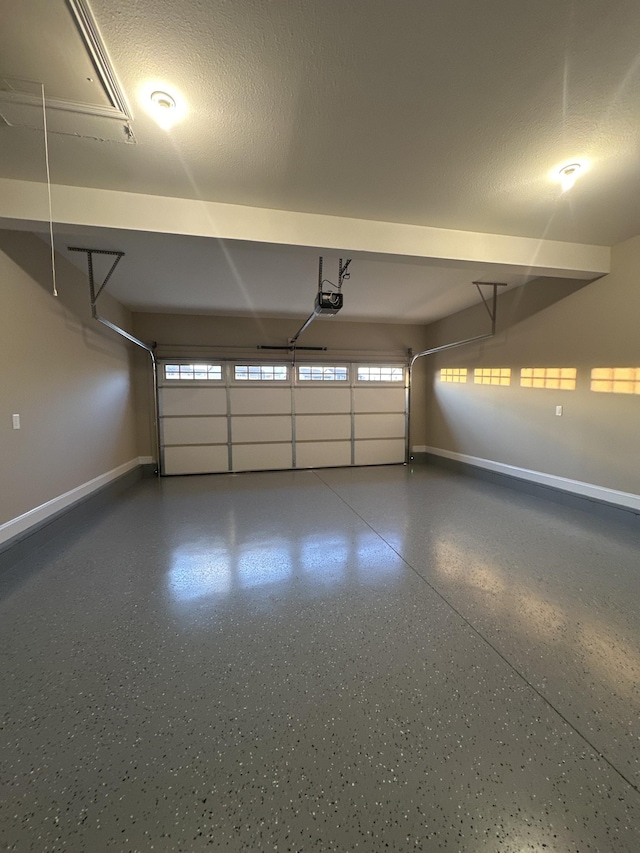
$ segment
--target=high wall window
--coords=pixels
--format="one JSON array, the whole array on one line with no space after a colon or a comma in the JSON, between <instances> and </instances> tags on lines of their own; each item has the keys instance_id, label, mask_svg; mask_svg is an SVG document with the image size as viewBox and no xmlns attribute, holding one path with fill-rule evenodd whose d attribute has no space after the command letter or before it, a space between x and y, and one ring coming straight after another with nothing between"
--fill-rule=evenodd
<instances>
[{"instance_id":1,"label":"high wall window","mask_svg":"<svg viewBox=\"0 0 640 853\"><path fill-rule=\"evenodd\" d=\"M575 390L577 372L576 368L522 368L520 383L522 387L569 390Z\"/></svg>"},{"instance_id":2,"label":"high wall window","mask_svg":"<svg viewBox=\"0 0 640 853\"><path fill-rule=\"evenodd\" d=\"M286 365L235 365L234 370L234 380L263 381L286 381L288 377L288 369Z\"/></svg>"},{"instance_id":3,"label":"high wall window","mask_svg":"<svg viewBox=\"0 0 640 853\"><path fill-rule=\"evenodd\" d=\"M404 368L400 366L395 366L382 365L378 366L358 366L357 371L357 381L382 382L400 382L404 381Z\"/></svg>"},{"instance_id":4,"label":"high wall window","mask_svg":"<svg viewBox=\"0 0 640 853\"><path fill-rule=\"evenodd\" d=\"M509 386L511 382L511 368L478 368L474 370L474 383L479 384Z\"/></svg>"},{"instance_id":5,"label":"high wall window","mask_svg":"<svg viewBox=\"0 0 640 853\"><path fill-rule=\"evenodd\" d=\"M318 365L300 365L298 368L298 379L301 381L348 381L348 366Z\"/></svg>"},{"instance_id":6,"label":"high wall window","mask_svg":"<svg viewBox=\"0 0 640 853\"><path fill-rule=\"evenodd\" d=\"M222 366L218 364L197 363L199 364L165 364L164 369L164 376L166 380L213 380L220 381L222 378Z\"/></svg>"},{"instance_id":7,"label":"high wall window","mask_svg":"<svg viewBox=\"0 0 640 853\"><path fill-rule=\"evenodd\" d=\"M440 371L440 379L442 382L453 383L467 383L468 368L442 368Z\"/></svg>"},{"instance_id":8,"label":"high wall window","mask_svg":"<svg viewBox=\"0 0 640 853\"><path fill-rule=\"evenodd\" d=\"M627 394L640 394L640 367L632 368L626 368L619 367L615 368L594 368L591 372L591 390L597 392Z\"/></svg>"}]
</instances>

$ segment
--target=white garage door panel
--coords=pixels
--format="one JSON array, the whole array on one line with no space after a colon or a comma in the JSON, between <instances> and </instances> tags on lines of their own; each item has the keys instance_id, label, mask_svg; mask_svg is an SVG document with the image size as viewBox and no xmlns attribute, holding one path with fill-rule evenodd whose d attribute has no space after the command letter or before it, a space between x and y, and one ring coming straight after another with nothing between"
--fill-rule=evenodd
<instances>
[{"instance_id":1,"label":"white garage door panel","mask_svg":"<svg viewBox=\"0 0 640 853\"><path fill-rule=\"evenodd\" d=\"M292 444L266 444L238 445L233 447L233 469L237 471L248 470L258 470L287 469L292 467Z\"/></svg>"},{"instance_id":2,"label":"white garage door panel","mask_svg":"<svg viewBox=\"0 0 640 853\"><path fill-rule=\"evenodd\" d=\"M404 439L383 439L381 440L361 440L355 442L355 465L361 465L380 464L399 463L404 462L405 454L405 444Z\"/></svg>"},{"instance_id":3,"label":"white garage door panel","mask_svg":"<svg viewBox=\"0 0 640 853\"><path fill-rule=\"evenodd\" d=\"M239 388L233 387L230 391L231 410L232 414L250 415L257 414L285 414L291 412L291 391L289 387L249 388Z\"/></svg>"},{"instance_id":4,"label":"white garage door panel","mask_svg":"<svg viewBox=\"0 0 640 853\"><path fill-rule=\"evenodd\" d=\"M184 415L188 416L199 415L226 415L227 408L226 399L226 391L224 387L211 388L207 387L170 388L162 387L160 391L160 401L162 415Z\"/></svg>"},{"instance_id":5,"label":"white garage door panel","mask_svg":"<svg viewBox=\"0 0 640 853\"><path fill-rule=\"evenodd\" d=\"M296 443L296 464L298 468L345 466L349 466L351 462L351 441L325 441L320 442Z\"/></svg>"},{"instance_id":6,"label":"white garage door panel","mask_svg":"<svg viewBox=\"0 0 640 853\"><path fill-rule=\"evenodd\" d=\"M310 440L351 439L351 419L350 415L296 415L296 439L301 441Z\"/></svg>"},{"instance_id":7,"label":"white garage door panel","mask_svg":"<svg viewBox=\"0 0 640 853\"><path fill-rule=\"evenodd\" d=\"M354 391L354 408L356 412L395 412L404 411L405 405L405 394L403 386L399 388L393 387L374 388L368 387L364 388L360 387L356 387Z\"/></svg>"},{"instance_id":8,"label":"white garage door panel","mask_svg":"<svg viewBox=\"0 0 640 853\"><path fill-rule=\"evenodd\" d=\"M231 430L233 443L282 441L291 441L292 435L291 416L254 416L252 417L232 417Z\"/></svg>"},{"instance_id":9,"label":"white garage door panel","mask_svg":"<svg viewBox=\"0 0 640 853\"><path fill-rule=\"evenodd\" d=\"M395 413L393 414L356 414L354 428L356 439L367 438L403 438L405 431L405 416L401 413Z\"/></svg>"},{"instance_id":10,"label":"white garage door panel","mask_svg":"<svg viewBox=\"0 0 640 853\"><path fill-rule=\"evenodd\" d=\"M331 387L295 388L295 410L297 414L334 413L351 413L351 393L349 388L332 386Z\"/></svg>"},{"instance_id":11,"label":"white garage door panel","mask_svg":"<svg viewBox=\"0 0 640 853\"><path fill-rule=\"evenodd\" d=\"M164 474L170 474L211 473L228 471L228 452L226 446L187 446L183 447L165 447L164 452Z\"/></svg>"},{"instance_id":12,"label":"white garage door panel","mask_svg":"<svg viewBox=\"0 0 640 853\"><path fill-rule=\"evenodd\" d=\"M227 443L227 417L175 417L175 418L162 418L162 436L163 444L171 445L210 444Z\"/></svg>"},{"instance_id":13,"label":"white garage door panel","mask_svg":"<svg viewBox=\"0 0 640 853\"><path fill-rule=\"evenodd\" d=\"M336 371L316 371L325 378L307 382L299 378L297 370L289 369L287 381L256 380L244 382L234 379L234 360L221 365L222 380L189 380L189 369L177 380L159 380L159 405L163 472L168 474L308 468L401 463L405 458L406 398L404 383L377 382L378 370L361 370L360 375L370 377L370 381L358 380L359 368L367 366L354 361L343 363L349 378L343 382L332 379ZM166 360L162 360L160 374L164 377Z\"/></svg>"}]
</instances>

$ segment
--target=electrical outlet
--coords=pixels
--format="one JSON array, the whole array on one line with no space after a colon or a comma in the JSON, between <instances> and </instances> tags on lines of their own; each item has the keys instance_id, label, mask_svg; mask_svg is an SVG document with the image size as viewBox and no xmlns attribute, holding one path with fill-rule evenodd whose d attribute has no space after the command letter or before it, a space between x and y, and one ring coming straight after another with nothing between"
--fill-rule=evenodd
<instances>
[{"instance_id":1,"label":"electrical outlet","mask_svg":"<svg viewBox=\"0 0 640 853\"><path fill-rule=\"evenodd\" d=\"M555 412L556 416L562 416L563 414L563 406L561 405L557 405L555 409Z\"/></svg>"},{"instance_id":2,"label":"electrical outlet","mask_svg":"<svg viewBox=\"0 0 640 853\"><path fill-rule=\"evenodd\" d=\"M12 426L14 430L19 430L20 428L20 415L18 414L13 414L12 417Z\"/></svg>"}]
</instances>

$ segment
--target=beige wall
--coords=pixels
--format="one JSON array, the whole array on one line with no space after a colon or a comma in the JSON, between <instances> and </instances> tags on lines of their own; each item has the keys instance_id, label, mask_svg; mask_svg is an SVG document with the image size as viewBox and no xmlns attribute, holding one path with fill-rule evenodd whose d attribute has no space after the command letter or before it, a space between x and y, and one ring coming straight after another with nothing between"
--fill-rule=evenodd
<instances>
[{"instance_id":1,"label":"beige wall","mask_svg":"<svg viewBox=\"0 0 640 853\"><path fill-rule=\"evenodd\" d=\"M86 277L58 255L57 264L59 298L51 296L50 247L33 235L0 230L0 349L4 369L0 372L0 525L137 457L131 375L131 345L127 345L90 318ZM104 310L115 323L130 324L129 314L106 295ZM20 413L21 430L12 430L12 413Z\"/></svg>"},{"instance_id":2,"label":"beige wall","mask_svg":"<svg viewBox=\"0 0 640 853\"><path fill-rule=\"evenodd\" d=\"M430 369L426 445L636 494L640 494L640 396L595 393L590 390L590 370L595 367L640 367L640 236L613 248L611 274L584 287L566 282L535 282L528 287L504 294L499 301L498 336L480 344L467 346L428 359ZM428 327L429 347L485 331L489 320L481 305ZM571 391L520 388L519 368L538 366L578 368L577 390ZM470 375L467 385L439 383L436 371L442 367L511 367L513 374L511 387L477 386ZM556 404L565 407L562 418L555 415Z\"/></svg>"},{"instance_id":3,"label":"beige wall","mask_svg":"<svg viewBox=\"0 0 640 853\"><path fill-rule=\"evenodd\" d=\"M258 351L257 346L284 346L302 324L303 320L264 319L197 315L147 314L134 314L134 334L147 343L157 342L159 356L217 355L221 357L253 357L280 359L289 357L286 351ZM358 358L363 354L372 359L406 360L408 348L418 351L426 346L425 327L416 325L359 323L350 323L334 318L322 318L314 321L300 338L299 346L327 346L327 353L306 353L300 349L298 357L329 360L336 359ZM425 414L424 377L421 366L416 373L412 409L415 414L412 430L413 443L424 443ZM151 454L150 389L143 370L137 373L137 398L147 401L147 413L141 412L140 427L141 454Z\"/></svg>"}]
</instances>

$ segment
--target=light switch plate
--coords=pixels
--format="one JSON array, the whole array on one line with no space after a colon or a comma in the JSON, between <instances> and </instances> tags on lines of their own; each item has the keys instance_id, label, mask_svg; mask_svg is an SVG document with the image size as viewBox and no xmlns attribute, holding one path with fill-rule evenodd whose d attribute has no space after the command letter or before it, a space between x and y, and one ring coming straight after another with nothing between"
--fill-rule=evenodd
<instances>
[{"instance_id":1,"label":"light switch plate","mask_svg":"<svg viewBox=\"0 0 640 853\"><path fill-rule=\"evenodd\" d=\"M14 430L16 430L20 429L20 415L18 414L13 414L12 417L12 425Z\"/></svg>"},{"instance_id":2,"label":"light switch plate","mask_svg":"<svg viewBox=\"0 0 640 853\"><path fill-rule=\"evenodd\" d=\"M563 406L561 405L557 405L555 411L556 416L562 416L563 414Z\"/></svg>"}]
</instances>

